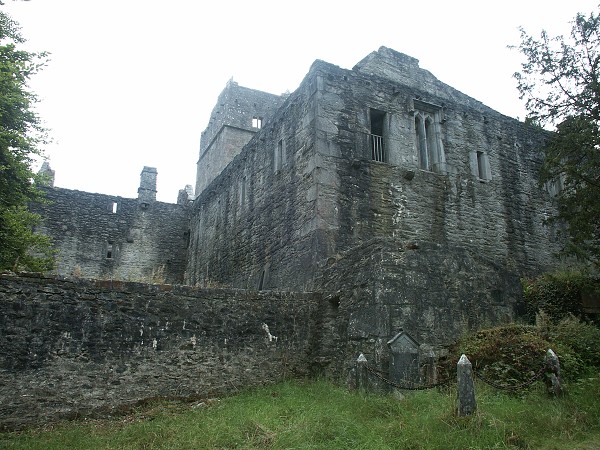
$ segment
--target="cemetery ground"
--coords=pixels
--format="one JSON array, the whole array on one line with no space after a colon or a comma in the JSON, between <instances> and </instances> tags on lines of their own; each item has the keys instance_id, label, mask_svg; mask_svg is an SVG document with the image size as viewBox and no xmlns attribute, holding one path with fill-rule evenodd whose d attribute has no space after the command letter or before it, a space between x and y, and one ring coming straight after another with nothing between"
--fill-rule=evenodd
<instances>
[{"instance_id":1,"label":"cemetery ground","mask_svg":"<svg viewBox=\"0 0 600 450\"><path fill-rule=\"evenodd\" d=\"M295 449L600 449L600 376L587 376L568 383L566 396L554 399L548 395L542 382L537 382L528 389L515 393L503 392L476 381L477 410L472 416L458 417L456 413L456 385L408 393L403 398L371 392L353 391L325 380L296 380L247 390L229 397L190 402L172 401L155 401L136 408L119 417L65 422L38 429L0 434L0 448L13 449Z\"/></svg>"}]
</instances>

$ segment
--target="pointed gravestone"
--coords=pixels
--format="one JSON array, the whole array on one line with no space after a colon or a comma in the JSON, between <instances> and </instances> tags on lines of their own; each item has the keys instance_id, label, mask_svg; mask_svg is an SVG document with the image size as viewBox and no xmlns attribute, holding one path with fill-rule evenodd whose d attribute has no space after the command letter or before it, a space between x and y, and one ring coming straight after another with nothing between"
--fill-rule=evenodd
<instances>
[{"instance_id":1,"label":"pointed gravestone","mask_svg":"<svg viewBox=\"0 0 600 450\"><path fill-rule=\"evenodd\" d=\"M458 401L458 405L457 412L459 416L464 416L473 414L476 409L476 405L474 385L472 366L466 355L463 354L457 364L457 381L458 385L457 389Z\"/></svg>"}]
</instances>

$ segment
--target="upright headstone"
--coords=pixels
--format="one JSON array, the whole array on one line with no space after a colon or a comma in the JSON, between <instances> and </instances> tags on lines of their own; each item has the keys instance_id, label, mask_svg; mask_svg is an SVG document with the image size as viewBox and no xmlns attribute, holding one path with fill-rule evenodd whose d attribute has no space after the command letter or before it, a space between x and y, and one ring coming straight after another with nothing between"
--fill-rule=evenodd
<instances>
[{"instance_id":1,"label":"upright headstone","mask_svg":"<svg viewBox=\"0 0 600 450\"><path fill-rule=\"evenodd\" d=\"M407 333L403 331L392 338L388 343L390 350L389 377L393 382L400 383L405 382L416 383L420 383L419 362L419 344Z\"/></svg>"},{"instance_id":2,"label":"upright headstone","mask_svg":"<svg viewBox=\"0 0 600 450\"><path fill-rule=\"evenodd\" d=\"M361 353L357 359L356 364L356 387L361 390L367 390L368 388L367 358Z\"/></svg>"},{"instance_id":3,"label":"upright headstone","mask_svg":"<svg viewBox=\"0 0 600 450\"><path fill-rule=\"evenodd\" d=\"M474 385L472 366L465 354L463 354L457 364L458 402L458 406L457 411L459 416L464 416L473 414L476 409L476 405Z\"/></svg>"}]
</instances>

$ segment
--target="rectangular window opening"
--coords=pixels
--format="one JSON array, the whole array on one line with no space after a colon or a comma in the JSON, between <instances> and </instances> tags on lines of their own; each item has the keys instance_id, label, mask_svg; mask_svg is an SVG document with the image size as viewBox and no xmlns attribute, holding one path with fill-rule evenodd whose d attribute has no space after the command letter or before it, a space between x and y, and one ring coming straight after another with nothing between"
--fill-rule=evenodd
<instances>
[{"instance_id":1,"label":"rectangular window opening","mask_svg":"<svg viewBox=\"0 0 600 450\"><path fill-rule=\"evenodd\" d=\"M113 256L113 244L109 243L107 245L106 257L107 259L111 259Z\"/></svg>"},{"instance_id":2,"label":"rectangular window opening","mask_svg":"<svg viewBox=\"0 0 600 450\"><path fill-rule=\"evenodd\" d=\"M262 128L262 124L263 120L262 117L258 117L254 116L252 120L252 127L255 128L259 129Z\"/></svg>"},{"instance_id":3,"label":"rectangular window opening","mask_svg":"<svg viewBox=\"0 0 600 450\"><path fill-rule=\"evenodd\" d=\"M108 208L110 212L114 214L117 213L118 207L118 203L114 201L113 201L109 203L109 207Z\"/></svg>"},{"instance_id":4,"label":"rectangular window opening","mask_svg":"<svg viewBox=\"0 0 600 450\"><path fill-rule=\"evenodd\" d=\"M386 113L375 109L370 109L370 137L371 159L380 162L386 162L387 158L385 153L384 138L383 140L384 130L384 124Z\"/></svg>"},{"instance_id":5,"label":"rectangular window opening","mask_svg":"<svg viewBox=\"0 0 600 450\"><path fill-rule=\"evenodd\" d=\"M491 178L488 155L482 151L476 151L477 167L477 175L480 180L489 181Z\"/></svg>"}]
</instances>

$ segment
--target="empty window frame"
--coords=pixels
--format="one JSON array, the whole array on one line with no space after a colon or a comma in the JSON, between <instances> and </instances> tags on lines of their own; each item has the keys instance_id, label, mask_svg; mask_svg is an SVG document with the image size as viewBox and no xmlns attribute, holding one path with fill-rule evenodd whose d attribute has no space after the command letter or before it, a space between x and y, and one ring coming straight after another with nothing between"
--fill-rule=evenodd
<instances>
[{"instance_id":1,"label":"empty window frame","mask_svg":"<svg viewBox=\"0 0 600 450\"><path fill-rule=\"evenodd\" d=\"M444 172L445 156L442 143L440 126L441 120L441 107L414 100L415 108L414 116L415 136L417 153L419 162L419 169L435 172Z\"/></svg>"},{"instance_id":2,"label":"empty window frame","mask_svg":"<svg viewBox=\"0 0 600 450\"><path fill-rule=\"evenodd\" d=\"M252 118L252 127L255 128L259 129L263 127L262 126L263 119L264 118L255 116L255 117Z\"/></svg>"},{"instance_id":3,"label":"empty window frame","mask_svg":"<svg viewBox=\"0 0 600 450\"><path fill-rule=\"evenodd\" d=\"M369 142L371 153L371 159L374 161L383 162L387 162L387 158L384 140L384 133L386 113L375 109L369 109L370 123L370 129Z\"/></svg>"},{"instance_id":4,"label":"empty window frame","mask_svg":"<svg viewBox=\"0 0 600 450\"><path fill-rule=\"evenodd\" d=\"M112 259L114 255L114 251L113 244L111 243L107 243L106 252L106 258L108 259Z\"/></svg>"},{"instance_id":5,"label":"empty window frame","mask_svg":"<svg viewBox=\"0 0 600 450\"><path fill-rule=\"evenodd\" d=\"M109 212L113 213L113 214L117 213L118 207L118 203L114 201L113 201L109 203L108 208Z\"/></svg>"},{"instance_id":6,"label":"empty window frame","mask_svg":"<svg viewBox=\"0 0 600 450\"><path fill-rule=\"evenodd\" d=\"M476 151L474 155L473 168L474 175L481 181L487 181L491 180L491 170L489 162L489 158L487 153L483 151Z\"/></svg>"}]
</instances>

